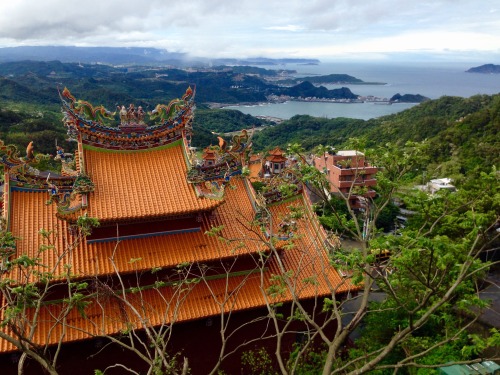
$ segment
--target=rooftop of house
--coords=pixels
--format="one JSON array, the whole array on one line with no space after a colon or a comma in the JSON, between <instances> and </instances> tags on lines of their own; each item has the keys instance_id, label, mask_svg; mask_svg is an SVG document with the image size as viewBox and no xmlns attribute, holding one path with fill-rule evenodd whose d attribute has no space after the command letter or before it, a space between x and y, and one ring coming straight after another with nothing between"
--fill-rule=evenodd
<instances>
[{"instance_id":1,"label":"rooftop of house","mask_svg":"<svg viewBox=\"0 0 500 375\"><path fill-rule=\"evenodd\" d=\"M439 179L434 179L430 180L430 183L440 186L444 186L442 187L448 186L452 186L451 182L453 181L449 178L441 178Z\"/></svg>"},{"instance_id":2,"label":"rooftop of house","mask_svg":"<svg viewBox=\"0 0 500 375\"><path fill-rule=\"evenodd\" d=\"M342 156L363 156L365 155L361 152L356 150L340 150L336 152L337 155Z\"/></svg>"}]
</instances>

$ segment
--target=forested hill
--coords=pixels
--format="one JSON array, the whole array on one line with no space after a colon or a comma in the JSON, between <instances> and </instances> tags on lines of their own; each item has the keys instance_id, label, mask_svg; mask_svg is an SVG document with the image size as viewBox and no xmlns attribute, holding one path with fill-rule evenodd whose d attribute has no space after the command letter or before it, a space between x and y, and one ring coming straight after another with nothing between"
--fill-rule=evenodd
<instances>
[{"instance_id":1,"label":"forested hill","mask_svg":"<svg viewBox=\"0 0 500 375\"><path fill-rule=\"evenodd\" d=\"M0 63L0 138L7 143L13 143L24 149L30 141L34 141L37 152L49 153L54 151L55 140L66 148L72 148L65 141L65 130L62 125L57 87L69 87L75 96L95 104L103 104L109 108L115 108L117 104L135 103L149 110L156 104L181 96L190 84L196 84L197 89L196 100L200 108L204 102L234 103L262 101L269 94L295 90L297 95L306 95L306 90L323 90L306 81L292 88L280 87L263 79L261 69L260 78L256 77L253 68L238 68L234 71L228 67L206 71L199 71L146 67L119 68L95 64L64 64L57 61L49 62L27 62ZM500 95L488 96L483 95L469 98L443 97L437 100L430 100L397 114L367 121L343 118L332 119L297 116L276 126L270 127L254 136L254 149L258 151L279 145L286 148L289 143L300 143L308 150L319 144L343 148L351 137L366 138L368 147L382 145L388 142L400 143L430 139L432 162L438 163L444 174L446 170L463 173L482 167L487 168L493 165L499 165L499 127ZM195 146L201 147L216 143L216 136L210 132L228 132L261 125L262 121L236 112L203 109L197 112L194 125L196 134L193 140ZM340 94L345 97L353 94L346 90ZM251 74L243 74L249 69Z\"/></svg>"},{"instance_id":2,"label":"forested hill","mask_svg":"<svg viewBox=\"0 0 500 375\"><path fill-rule=\"evenodd\" d=\"M364 120L341 118L332 119L318 118L302 115L296 116L272 128L264 130L254 136L254 149L267 149L277 145L284 147L291 143L300 143L307 150L321 144L343 149L351 137L365 138L367 147L374 147L386 144L387 142L403 144L407 141L420 141L428 139L430 143L430 155L433 163L439 163L444 173L466 173L478 168L485 169L500 165L500 95L479 95L468 98L454 97L445 97L435 100L427 101L400 113L366 121Z\"/></svg>"},{"instance_id":3,"label":"forested hill","mask_svg":"<svg viewBox=\"0 0 500 375\"><path fill-rule=\"evenodd\" d=\"M198 103L223 103L228 104L265 102L270 95L280 95L327 98L356 99L356 95L346 88L329 90L324 87L315 87L311 82L299 82L292 75L293 71L275 70L246 66L218 66L210 68L184 69L156 66L140 66L116 67L99 64L62 63L58 61L19 61L0 63L0 92L6 92L2 99L45 105L59 102L57 87L68 87L77 98L83 98L92 103L98 103L112 109L118 103L129 103L133 101L144 108L163 102L167 98L180 97L189 85L197 86L196 99ZM318 76L316 79L329 81L335 77L346 79L347 75ZM290 78L283 82L281 75ZM287 86L282 83L289 80ZM19 88L12 90L14 86Z\"/></svg>"}]
</instances>

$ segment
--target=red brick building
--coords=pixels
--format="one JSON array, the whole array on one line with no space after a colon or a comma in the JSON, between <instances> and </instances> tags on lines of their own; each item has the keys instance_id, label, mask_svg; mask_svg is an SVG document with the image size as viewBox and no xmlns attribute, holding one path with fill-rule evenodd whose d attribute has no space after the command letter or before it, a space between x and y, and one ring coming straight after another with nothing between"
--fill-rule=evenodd
<instances>
[{"instance_id":1,"label":"red brick building","mask_svg":"<svg viewBox=\"0 0 500 375\"><path fill-rule=\"evenodd\" d=\"M364 154L358 151L352 150L338 151L334 154L325 153L323 156L315 157L314 164L317 169L326 174L330 184L330 192L334 194L342 194L346 197L349 197L349 202L352 208L361 208L360 196L371 198L375 197L376 193L372 188L376 185L376 180L375 176L378 170L378 168L369 164L366 160Z\"/></svg>"}]
</instances>

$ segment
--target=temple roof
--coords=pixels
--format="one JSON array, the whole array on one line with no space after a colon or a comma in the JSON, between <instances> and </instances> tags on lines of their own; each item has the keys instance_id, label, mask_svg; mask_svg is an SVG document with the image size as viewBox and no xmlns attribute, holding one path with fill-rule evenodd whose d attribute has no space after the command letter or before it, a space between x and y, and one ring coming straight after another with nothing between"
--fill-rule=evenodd
<instances>
[{"instance_id":1,"label":"temple roof","mask_svg":"<svg viewBox=\"0 0 500 375\"><path fill-rule=\"evenodd\" d=\"M285 152L283 151L278 147L276 147L276 148L270 151L269 152L269 156L265 157L266 161L275 162L284 162L288 159L285 156Z\"/></svg>"},{"instance_id":2,"label":"temple roof","mask_svg":"<svg viewBox=\"0 0 500 375\"><path fill-rule=\"evenodd\" d=\"M156 268L162 268L167 274L182 264L225 264L243 258L242 270L230 275L223 272L204 282L190 282L176 321L185 321L213 316L221 313L220 298L228 297L232 312L265 306L266 300L262 293L272 284L273 277L291 270L296 278L294 288L301 299L357 289L331 266L324 246L325 234L303 196L299 195L287 200L266 198L268 205L259 201L245 177L238 177L251 144L251 136L245 131L234 137L231 147L223 143L219 145L220 161L208 167L187 160L188 145L185 127L192 121L193 93L189 89L181 100L174 100L149 115L161 117L161 124L151 126L145 125L143 114L121 118L121 127L109 128L102 118L113 115L82 101L78 101L65 89L63 96L68 132L78 137L78 174L58 190L71 190L71 203L79 209L78 214L98 219L103 227L101 234L73 246L69 243L75 239L70 220L64 220L59 206L45 203L64 196L48 190L50 180L36 188L25 189L18 185L8 189L9 230L18 238L14 256L26 255L37 260L41 272L54 272L54 281L66 277L68 264L75 279L97 279L104 282L119 273L130 276L135 272L145 274ZM130 323L142 328L138 323L114 298L106 300L106 312L101 311L102 301L93 300L86 312L87 320L75 309L68 314L66 332L63 341L68 342L103 334L117 334ZM130 301L138 307L141 302L137 298L141 294L148 309L147 316L153 325L160 324L162 315L171 318L169 301L177 295L172 285L154 289L142 284L145 289L136 295L130 294ZM60 338L61 325L53 323L61 304L49 302L41 311L35 343L56 343ZM265 242L273 243L278 252L267 258L261 275L250 257L271 253ZM15 171L25 167L25 163L9 149L4 158ZM107 231L114 228L119 232L120 225L125 228L147 227L148 231L111 235ZM296 206L304 210L304 220L290 221ZM286 293L271 297L272 302L290 301L292 296ZM277 148L270 153L271 157L285 160L283 151ZM13 350L9 343L0 340L0 351ZM15 267L8 276L19 282L19 270ZM54 245L39 253L39 248L50 241ZM38 233L42 228L50 235L45 239ZM206 235L213 228L219 229L218 235ZM90 186L81 186L76 183L83 178ZM235 240L222 242L218 236ZM188 174L188 162L194 164ZM157 223L161 230L151 229ZM178 221L180 226L170 225Z\"/></svg>"},{"instance_id":3,"label":"temple roof","mask_svg":"<svg viewBox=\"0 0 500 375\"><path fill-rule=\"evenodd\" d=\"M222 242L215 237L204 235L213 226L224 226L222 234L230 237L238 235L245 229L234 222L239 218L246 222L253 220L254 210L242 180L235 179L231 182L235 189L227 189L226 204L219 206L213 215L204 215L198 231L183 232L156 236L149 236L121 241L118 246L117 264L121 272L131 272L140 269L149 270L155 267L175 267L178 263L197 261L206 261L227 257L232 257L240 253L256 252L262 248L256 243L251 243L244 249L235 250L233 245ZM20 238L17 242L17 255L26 254L31 257L40 257L40 263L51 267L55 264L57 256L67 248L67 241L71 238L68 234L68 223L56 217L56 206L44 204L49 197L49 192L27 192L13 191L12 196L11 233ZM100 243L84 243L73 249L54 271L57 277L65 272L64 263L70 262L74 273L79 276L104 275L115 273L109 260L116 245L116 241ZM57 250L37 254L38 249L44 242L39 233L40 228L54 232L51 238ZM141 257L141 261L131 265L130 259Z\"/></svg>"},{"instance_id":4,"label":"temple roof","mask_svg":"<svg viewBox=\"0 0 500 375\"><path fill-rule=\"evenodd\" d=\"M194 189L186 180L187 168L181 143L177 142L170 145L147 150L133 151L102 151L96 148L84 148L85 169L95 186L94 192L89 194L88 216L99 218L101 222L122 220L143 219L192 213L211 210L220 205L222 201L197 197Z\"/></svg>"},{"instance_id":5,"label":"temple roof","mask_svg":"<svg viewBox=\"0 0 500 375\"><path fill-rule=\"evenodd\" d=\"M262 272L252 272L226 277L208 279L204 282L186 284L184 293L179 297L172 285L157 289L145 288L141 293L129 294L130 302L137 307L147 308L146 315L153 326L164 323L163 316L170 322L175 311L177 323L221 314L221 303L227 300L222 310L235 312L265 306L266 302L263 295L272 283L272 276L282 274L280 263L288 270L293 270L295 283L294 290L301 299L318 297L358 290L359 286L353 286L349 280L342 278L330 264L322 245L323 237L320 227L316 226L310 212L306 210L304 219L297 222L297 235L294 240L295 246L283 251L280 256L280 262L271 257ZM230 249L231 245L206 235L189 233L184 235L154 237L150 239L123 241L118 246L116 262L121 271L142 269L142 266L177 264L182 260L187 262L224 253L233 257L239 252L248 251L247 247L238 250ZM141 322L128 310L124 313L123 305L113 298L105 298L101 301L92 299L84 318L77 309L73 309L66 318L67 324L63 340L67 342L90 338L94 335L115 334L132 324L141 329ZM221 206L215 222L203 223L204 228L214 225L228 225L230 231L222 234L226 236L244 238L241 234L250 235L244 243L250 248L255 243L250 232L242 227L235 218L244 218L253 212L242 181L238 180L237 187L228 194L230 204ZM111 269L109 258L116 243L88 245L74 251L72 255L75 271L90 275ZM55 323L54 319L60 309L59 304L48 304L42 309L34 342L41 344L56 344L61 337L62 326ZM291 202L282 202L271 207L269 212L278 220L290 213L290 206L305 206L304 198L300 196ZM266 296L269 303L284 302L292 300L289 292ZM0 352L13 350L12 344L0 339ZM44 261L56 261L52 254L44 254ZM39 198L43 193L17 193ZM142 256L142 261L131 264L130 258ZM34 199L32 207L39 205ZM36 241L33 235L28 241ZM22 229L19 222L15 228ZM38 221L36 224L51 224ZM31 229L35 223L29 223ZM100 309L104 305L105 313ZM237 200L240 205L235 208Z\"/></svg>"}]
</instances>

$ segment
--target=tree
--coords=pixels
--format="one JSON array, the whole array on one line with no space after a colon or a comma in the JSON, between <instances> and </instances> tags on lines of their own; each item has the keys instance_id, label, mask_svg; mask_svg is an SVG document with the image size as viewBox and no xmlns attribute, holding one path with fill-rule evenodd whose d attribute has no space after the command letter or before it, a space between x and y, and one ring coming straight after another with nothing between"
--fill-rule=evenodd
<instances>
[{"instance_id":1,"label":"tree","mask_svg":"<svg viewBox=\"0 0 500 375\"><path fill-rule=\"evenodd\" d=\"M168 345L175 332L178 318L193 290L203 287L207 292L207 303L215 308L219 331L219 353L210 372L216 374L228 358L267 341L275 351L271 361L274 371L284 374L303 373L359 373L407 368L435 368L449 361L474 362L477 351L489 345L498 345L498 333L493 332L490 338L468 337L467 329L486 305L477 295L479 281L491 264L480 261L481 255L498 245L499 233L495 230L500 209L498 175L495 171L463 184L456 193L430 195L406 188L407 176L425 163L424 154L425 144L409 144L401 149L389 144L373 153L366 151L381 171L378 176L378 200L370 200L363 211L355 211L347 204L340 206L325 199L322 203L339 221L357 244L354 249L344 249L334 235L325 236L308 205L298 205L296 181L279 187L279 193L294 195L278 215L270 213L277 207L258 198L257 217L240 216L232 218L242 226L238 232L225 232L223 228L215 227L208 233L232 245L232 255L252 243L263 249L251 255L252 269L240 272L235 257L232 262L222 261L218 264L185 263L166 273L162 270L138 271L126 278L112 255L110 261L114 265L113 284L96 278L83 282L74 280L69 264L63 280L54 280L52 272L42 272L37 258L20 257L7 262L10 271L16 270L22 279L2 279L1 289L4 299L2 321L5 329L0 335L23 353L18 369L21 374L25 357L33 358L52 374L57 374L58 352L62 345L64 329L74 329L68 318L76 313L91 324L87 337L104 337L112 344L122 347L141 360L148 373L188 373L188 362L179 360L182 354L170 351ZM65 292L53 321L64 328L56 339L54 355L48 355L48 346L40 347L33 342L40 312L47 306L48 292L63 287ZM258 284L267 312L236 327L233 322L237 302L244 285L251 279ZM377 220L396 194L415 214L399 236L385 235L376 226ZM293 147L299 153L293 175L320 195L324 193L327 182L321 172L307 164L307 159L299 147ZM268 329L250 340L240 340L244 328L263 321ZM375 339L358 341L354 350L347 347L350 335L357 330L363 335L373 332L382 333ZM115 319L124 326L119 336L102 330L101 319ZM82 217L78 239L82 240L95 221ZM134 373L134 369L120 362L100 370L105 373L117 368ZM304 339L291 350L288 345L289 334L299 334ZM258 348L255 355L267 369L270 359ZM294 254L298 267L292 270L286 264L286 254ZM49 243L39 251L55 251L49 233L41 232ZM3 241L7 250L16 240L5 231ZM451 358L444 349L453 345L462 355ZM315 269L314 276L304 277L304 270ZM221 293L212 288L214 280L221 284ZM347 203L354 191L340 196ZM152 301L152 296L160 300L161 310ZM304 298L306 290L314 292ZM90 309L100 312L94 317ZM132 265L141 259L130 259ZM73 242L65 252L71 252ZM371 303L375 296L379 302Z\"/></svg>"},{"instance_id":2,"label":"tree","mask_svg":"<svg viewBox=\"0 0 500 375\"><path fill-rule=\"evenodd\" d=\"M480 256L498 244L499 232L494 230L498 224L499 200L498 174L494 171L489 174L482 174L481 178L457 193L432 196L403 189L408 175L425 164L425 144L409 143L403 148L387 145L374 154L367 152L382 171L378 174L377 201L371 200L363 212L356 212L347 205L350 219L342 218L335 206L330 209L358 244L355 249L331 248L331 264L343 270L345 279L360 286L361 292L352 298L341 299L332 284L329 298L318 298L316 302L328 316L319 325L316 316L305 307L296 290L297 276L289 273L282 266L280 274L275 276L279 293L290 293L293 299L289 321L300 320L306 325L306 341L295 354L295 361L287 363L286 356L280 348L280 342L288 327L279 325L280 317L273 305L269 303L269 315L273 319L277 341L275 354L281 373L294 373L300 369L312 347L320 340L323 356L319 364L322 374L339 373L362 373L379 369L398 369L404 367L419 367L434 368L445 365L448 360L446 356L435 358L431 364L423 364L422 360L446 345L464 337L467 328L475 321L486 303L478 298L478 283L491 265L481 261ZM351 357L342 356L342 349L351 334L373 315L380 315L383 311L398 317L398 325L389 330L388 336L363 352L351 351ZM402 231L403 236L381 235L375 224L381 213L391 202L395 194L400 194L417 213L410 226ZM306 163L304 155L298 155L301 180L321 195L327 185L324 175ZM424 345L423 332L437 326L435 322L443 322L442 329L427 340L428 345ZM370 300L377 295L384 300L381 304L370 304ZM341 197L348 203L352 190ZM465 314L459 320L451 318L456 313ZM445 330L456 323L461 323L450 332ZM464 356L459 361L479 361ZM326 328L336 324L333 334ZM268 241L266 245L274 251L273 243ZM400 350L404 355L394 356ZM329 204L324 195L324 205ZM468 346L462 346L464 354Z\"/></svg>"},{"instance_id":3,"label":"tree","mask_svg":"<svg viewBox=\"0 0 500 375\"><path fill-rule=\"evenodd\" d=\"M16 238L9 232L4 229L0 232L0 249L2 257L2 275L0 283L0 290L2 301L1 310L2 316L0 324L0 337L8 342L22 353L18 363L18 373L23 374L26 359L30 358L36 361L50 374L58 374L56 370L59 352L64 338L64 329L65 321L71 310L75 309L83 313L87 303L81 291L87 287L86 282L72 282L71 265L66 266L66 272L60 280L55 279L55 270L63 260L90 232L99 223L94 219L81 216L74 231L75 235L64 250L56 249L53 241L54 233L41 229L39 233L44 239L44 244L39 247L37 255L33 257L23 255L10 259L15 252ZM66 297L61 300L57 314L53 317L55 323L49 330L54 337L47 338L47 344L41 346L35 343L34 338L37 333L41 314L47 303L47 298L52 292L62 288ZM52 269L47 269L46 265L40 263L40 255L44 252L52 252L56 260ZM53 353L49 353L49 345L51 341L56 344ZM63 322L63 331L58 331L55 327Z\"/></svg>"}]
</instances>

